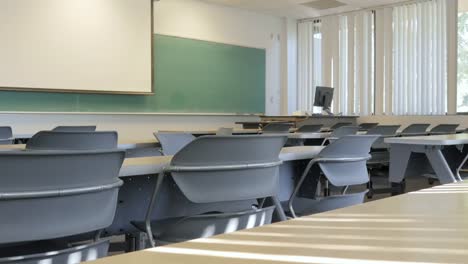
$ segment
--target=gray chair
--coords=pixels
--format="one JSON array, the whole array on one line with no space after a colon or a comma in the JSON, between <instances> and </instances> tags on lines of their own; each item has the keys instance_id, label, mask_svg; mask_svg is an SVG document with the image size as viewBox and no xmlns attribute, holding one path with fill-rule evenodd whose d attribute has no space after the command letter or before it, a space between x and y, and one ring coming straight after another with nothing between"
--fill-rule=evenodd
<instances>
[{"instance_id":1,"label":"gray chair","mask_svg":"<svg viewBox=\"0 0 468 264\"><path fill-rule=\"evenodd\" d=\"M197 138L191 134L187 133L173 132L155 132L154 135L159 142L161 146L163 155L169 156L174 155L187 145Z\"/></svg>"},{"instance_id":2,"label":"gray chair","mask_svg":"<svg viewBox=\"0 0 468 264\"><path fill-rule=\"evenodd\" d=\"M264 136L260 135L248 136L209 136L199 137L183 148L175 155L169 167L159 175L146 216L145 222L134 222L134 225L148 234L152 246L156 245L153 237L162 244L178 242L225 233L270 223L275 209L281 220L285 220L286 218L280 203L276 196L279 191L279 167L282 162L279 159L279 154L287 138L280 135ZM202 204L260 199L257 207L249 206L242 211L233 211L221 206L217 211L158 221L151 221L152 212L157 205L157 197L164 179L169 175L181 191L191 202ZM266 197L272 199L274 206L264 207Z\"/></svg>"},{"instance_id":3,"label":"gray chair","mask_svg":"<svg viewBox=\"0 0 468 264\"><path fill-rule=\"evenodd\" d=\"M57 126L59 127L55 127L52 131L61 132L92 132L96 131L96 126Z\"/></svg>"},{"instance_id":4,"label":"gray chair","mask_svg":"<svg viewBox=\"0 0 468 264\"><path fill-rule=\"evenodd\" d=\"M118 191L123 182L117 177L125 155L124 151L108 151L18 151L0 152L0 165L2 172L0 179L0 235L0 263L28 264L33 263L78 263L82 261L91 260L107 255L108 241L100 241L100 230L112 225L117 205ZM95 242L84 246L81 241L75 241L71 237L84 234L95 231Z\"/></svg>"},{"instance_id":5,"label":"gray chair","mask_svg":"<svg viewBox=\"0 0 468 264\"><path fill-rule=\"evenodd\" d=\"M271 123L267 125L262 129L262 130L264 134L272 134L285 133L289 133L289 131L292 126L292 124L288 123Z\"/></svg>"},{"instance_id":6,"label":"gray chair","mask_svg":"<svg viewBox=\"0 0 468 264\"><path fill-rule=\"evenodd\" d=\"M376 127L380 124L378 123L363 123L359 124L359 129L362 131L367 131Z\"/></svg>"},{"instance_id":7,"label":"gray chair","mask_svg":"<svg viewBox=\"0 0 468 264\"><path fill-rule=\"evenodd\" d=\"M389 145L384 142L385 138L391 137L395 137L400 126L401 125L382 125L369 130L366 135L379 135L379 137L374 143L371 148L371 154L372 158L367 162L369 173L370 180L368 186L369 191L367 194L368 199L372 198L375 193L386 193L391 192L391 188L374 189L374 183L372 179L375 170L380 169L389 165L390 156L389 149Z\"/></svg>"},{"instance_id":8,"label":"gray chair","mask_svg":"<svg viewBox=\"0 0 468 264\"><path fill-rule=\"evenodd\" d=\"M402 131L400 134L402 137L413 136L427 135L427 130L430 125L431 124L412 124L410 125L404 129Z\"/></svg>"},{"instance_id":9,"label":"gray chair","mask_svg":"<svg viewBox=\"0 0 468 264\"><path fill-rule=\"evenodd\" d=\"M6 145L13 144L14 142L13 134L12 131L11 127L10 127L4 126L6 127L0 127L0 145Z\"/></svg>"},{"instance_id":10,"label":"gray chair","mask_svg":"<svg viewBox=\"0 0 468 264\"><path fill-rule=\"evenodd\" d=\"M388 137L395 137L397 134L397 132L400 127L400 125L382 125L380 126L376 126L375 128L368 130L367 135L380 135L380 136L372 146L373 151L374 150L378 150L382 149L384 150L388 150L389 145L384 142L384 139Z\"/></svg>"},{"instance_id":11,"label":"gray chair","mask_svg":"<svg viewBox=\"0 0 468 264\"><path fill-rule=\"evenodd\" d=\"M459 126L459 124L440 124L431 129L429 133L431 135L439 135L452 134L456 134L456 130Z\"/></svg>"},{"instance_id":12,"label":"gray chair","mask_svg":"<svg viewBox=\"0 0 468 264\"><path fill-rule=\"evenodd\" d=\"M350 194L346 194L349 186L367 184L369 180L366 163L371 157L369 153L372 145L378 138L378 135L355 135L353 136L344 136L329 145L321 151L317 158L311 160L297 182L288 202L289 213L295 218L298 214L296 212L302 215L307 214L319 213L361 203L363 202L367 191ZM313 166L318 166L321 172L326 179L324 196L320 198L319 193L314 193L315 199L299 198L296 197L306 177ZM328 181L335 187L343 188L340 195L329 196L328 190ZM320 176L315 174L317 181Z\"/></svg>"},{"instance_id":13,"label":"gray chair","mask_svg":"<svg viewBox=\"0 0 468 264\"><path fill-rule=\"evenodd\" d=\"M320 125L304 125L300 127L295 131L298 133L316 133L320 132L323 126L324 125L318 124Z\"/></svg>"},{"instance_id":14,"label":"gray chair","mask_svg":"<svg viewBox=\"0 0 468 264\"><path fill-rule=\"evenodd\" d=\"M322 146L323 146L327 143L331 143L336 140L342 137L350 135L356 135L359 130L359 127L353 126L342 126L332 131L329 137L325 138L323 142L322 141Z\"/></svg>"},{"instance_id":15,"label":"gray chair","mask_svg":"<svg viewBox=\"0 0 468 264\"><path fill-rule=\"evenodd\" d=\"M337 123L331 127L330 126L330 130L332 130L332 131L341 127L348 126L352 126L354 125L350 122L341 122Z\"/></svg>"},{"instance_id":16,"label":"gray chair","mask_svg":"<svg viewBox=\"0 0 468 264\"><path fill-rule=\"evenodd\" d=\"M113 131L85 132L67 132L45 131L40 131L29 140L26 145L26 149L33 150L91 150L116 149L118 146L118 137L117 132Z\"/></svg>"}]
</instances>

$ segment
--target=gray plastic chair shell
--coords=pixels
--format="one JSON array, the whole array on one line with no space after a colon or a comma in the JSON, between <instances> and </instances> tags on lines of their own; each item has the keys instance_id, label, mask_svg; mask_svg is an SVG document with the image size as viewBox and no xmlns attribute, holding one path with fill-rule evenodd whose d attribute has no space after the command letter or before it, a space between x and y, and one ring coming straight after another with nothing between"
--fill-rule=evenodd
<instances>
[{"instance_id":1,"label":"gray plastic chair shell","mask_svg":"<svg viewBox=\"0 0 468 264\"><path fill-rule=\"evenodd\" d=\"M160 187L166 174L170 174L181 191L189 200L195 203L211 203L233 201L240 201L271 197L280 219L286 220L285 216L279 201L276 196L279 190L279 167L282 162L279 159L279 154L288 137L280 135L247 135L245 136L205 136L197 138L177 152L173 158L170 165L158 178L145 218L144 229L148 235L152 246L155 246L152 229L151 216ZM233 221L243 221L249 217L254 217L260 213L267 217L270 213L266 207L258 210L253 210L249 207L247 211L239 212L229 212L213 213L185 218L186 221L178 223L185 226L180 228L186 231L171 231L176 235L184 237L196 238L198 230L211 226L220 225L224 227L213 234L219 234L229 231L229 225ZM165 239L171 241L178 240L166 233ZM243 226L237 226L233 232ZM139 223L133 223L138 227Z\"/></svg>"},{"instance_id":2,"label":"gray plastic chair shell","mask_svg":"<svg viewBox=\"0 0 468 264\"><path fill-rule=\"evenodd\" d=\"M432 135L438 135L451 134L455 134L456 132L456 130L459 126L459 124L440 124L431 129L429 133Z\"/></svg>"},{"instance_id":3,"label":"gray plastic chair shell","mask_svg":"<svg viewBox=\"0 0 468 264\"><path fill-rule=\"evenodd\" d=\"M294 208L294 201L299 190L303 182L313 165L318 164L325 177L335 186L340 187L345 187L367 183L369 180L366 163L371 157L369 153L372 145L378 138L378 135L355 135L351 136L344 136L333 142L322 150L318 156L318 157L310 161L300 178L293 192L290 197L288 204L291 213L293 217L297 217Z\"/></svg>"},{"instance_id":4,"label":"gray plastic chair shell","mask_svg":"<svg viewBox=\"0 0 468 264\"><path fill-rule=\"evenodd\" d=\"M197 138L193 135L188 133L180 132L155 132L154 135L161 145L163 155L174 155L191 142Z\"/></svg>"},{"instance_id":5,"label":"gray plastic chair shell","mask_svg":"<svg viewBox=\"0 0 468 264\"><path fill-rule=\"evenodd\" d=\"M378 123L363 123L359 124L359 129L362 130L367 131L376 127L380 124Z\"/></svg>"},{"instance_id":6,"label":"gray plastic chair shell","mask_svg":"<svg viewBox=\"0 0 468 264\"><path fill-rule=\"evenodd\" d=\"M12 144L14 140L13 137L12 128L7 126L3 126L5 127L0 127L0 145L7 145Z\"/></svg>"},{"instance_id":7,"label":"gray plastic chair shell","mask_svg":"<svg viewBox=\"0 0 468 264\"><path fill-rule=\"evenodd\" d=\"M388 149L389 146L384 141L386 137L393 137L397 135L397 132L400 127L400 125L380 125L382 126L377 126L369 130L368 129L367 135L380 135L380 137L376 140L372 146L372 149Z\"/></svg>"},{"instance_id":8,"label":"gray plastic chair shell","mask_svg":"<svg viewBox=\"0 0 468 264\"><path fill-rule=\"evenodd\" d=\"M317 162L325 176L333 185L339 187L362 184L367 183L369 179L367 171L366 162L371 156L370 155L371 145L380 137L377 135L356 135L342 137L329 145L320 152Z\"/></svg>"},{"instance_id":9,"label":"gray plastic chair shell","mask_svg":"<svg viewBox=\"0 0 468 264\"><path fill-rule=\"evenodd\" d=\"M315 133L320 132L323 126L324 125L318 124L320 125L304 125L298 128L296 132L301 133Z\"/></svg>"},{"instance_id":10,"label":"gray plastic chair shell","mask_svg":"<svg viewBox=\"0 0 468 264\"><path fill-rule=\"evenodd\" d=\"M118 136L117 132L113 131L85 132L67 132L45 131L40 131L29 140L26 145L26 149L35 150L87 150L110 149L116 149L118 146Z\"/></svg>"},{"instance_id":11,"label":"gray plastic chair shell","mask_svg":"<svg viewBox=\"0 0 468 264\"><path fill-rule=\"evenodd\" d=\"M328 138L325 138L322 144L322 146L326 144L327 142L331 143L340 138L344 136L352 135L356 135L358 133L359 129L359 127L353 126L343 126L333 130Z\"/></svg>"},{"instance_id":12,"label":"gray plastic chair shell","mask_svg":"<svg viewBox=\"0 0 468 264\"><path fill-rule=\"evenodd\" d=\"M412 124L402 130L401 135L402 136L425 135L426 133L427 135L427 130L430 125L431 124Z\"/></svg>"},{"instance_id":13,"label":"gray plastic chair shell","mask_svg":"<svg viewBox=\"0 0 468 264\"><path fill-rule=\"evenodd\" d=\"M330 126L330 130L334 130L339 128L342 127L346 126L350 126L354 125L350 122L341 122L337 123L331 127Z\"/></svg>"},{"instance_id":14,"label":"gray plastic chair shell","mask_svg":"<svg viewBox=\"0 0 468 264\"><path fill-rule=\"evenodd\" d=\"M247 200L276 195L279 189L278 169L280 164L279 154L287 139L282 135L262 136L253 136L207 136L198 138L178 152L172 160L171 165L168 169L177 185L187 198L193 202L200 203Z\"/></svg>"},{"instance_id":15,"label":"gray plastic chair shell","mask_svg":"<svg viewBox=\"0 0 468 264\"><path fill-rule=\"evenodd\" d=\"M262 130L264 134L268 134L289 133L289 131L292 126L292 124L288 123L271 123L267 125L262 129Z\"/></svg>"},{"instance_id":16,"label":"gray plastic chair shell","mask_svg":"<svg viewBox=\"0 0 468 264\"><path fill-rule=\"evenodd\" d=\"M61 132L95 132L97 127L95 126L58 126L53 129L52 130L52 131Z\"/></svg>"},{"instance_id":17,"label":"gray plastic chair shell","mask_svg":"<svg viewBox=\"0 0 468 264\"><path fill-rule=\"evenodd\" d=\"M344 136L353 135L357 134L359 127L353 126L342 126L332 131L330 137L333 138L340 138Z\"/></svg>"},{"instance_id":18,"label":"gray plastic chair shell","mask_svg":"<svg viewBox=\"0 0 468 264\"><path fill-rule=\"evenodd\" d=\"M114 217L117 204L118 190L122 183L118 176L125 155L124 151L112 150L114 151L18 151L0 152L0 166L2 170L2 177L0 177L0 211L2 215L0 219L0 244L52 239L81 234L102 229L111 225Z\"/></svg>"}]
</instances>

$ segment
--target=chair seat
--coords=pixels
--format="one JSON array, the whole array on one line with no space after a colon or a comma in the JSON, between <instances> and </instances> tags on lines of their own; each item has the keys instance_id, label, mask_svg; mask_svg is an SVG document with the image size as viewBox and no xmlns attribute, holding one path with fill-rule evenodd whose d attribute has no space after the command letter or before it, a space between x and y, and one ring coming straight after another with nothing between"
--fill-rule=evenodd
<instances>
[{"instance_id":1,"label":"chair seat","mask_svg":"<svg viewBox=\"0 0 468 264\"><path fill-rule=\"evenodd\" d=\"M298 197L294 200L294 210L298 216L302 216L320 213L347 207L352 206L363 203L366 195L368 191L356 193L343 195L337 195L326 197L319 197L315 199L306 198Z\"/></svg>"},{"instance_id":2,"label":"chair seat","mask_svg":"<svg viewBox=\"0 0 468 264\"><path fill-rule=\"evenodd\" d=\"M56 243L53 241L43 241L32 243L16 244L16 246L8 247L4 247L0 246L0 264L26 264L49 263L59 263L76 264L86 261L90 261L107 256L109 245L109 240L101 240L99 241L88 244L69 247L60 242Z\"/></svg>"},{"instance_id":3,"label":"chair seat","mask_svg":"<svg viewBox=\"0 0 468 264\"><path fill-rule=\"evenodd\" d=\"M217 235L260 226L271 223L273 212L276 207L273 206L260 209L256 209L240 212L220 213L222 212L211 212L200 215L185 217L170 218L151 222L151 229L156 240L163 244L177 243L189 240ZM132 224L141 231L146 232L145 222L141 221L133 221Z\"/></svg>"}]
</instances>

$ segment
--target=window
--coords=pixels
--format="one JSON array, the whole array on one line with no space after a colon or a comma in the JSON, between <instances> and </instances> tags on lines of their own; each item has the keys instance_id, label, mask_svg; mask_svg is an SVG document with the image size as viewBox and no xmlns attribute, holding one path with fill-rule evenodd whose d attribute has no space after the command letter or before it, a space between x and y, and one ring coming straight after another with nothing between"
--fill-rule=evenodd
<instances>
[{"instance_id":1,"label":"window","mask_svg":"<svg viewBox=\"0 0 468 264\"><path fill-rule=\"evenodd\" d=\"M393 14L393 114L400 115L445 115L447 110L447 25L446 0L431 0L394 7Z\"/></svg>"},{"instance_id":2,"label":"window","mask_svg":"<svg viewBox=\"0 0 468 264\"><path fill-rule=\"evenodd\" d=\"M374 52L374 28L375 24L373 11L363 11L344 15L325 17L319 20L299 22L299 35L298 39L299 45L298 59L299 63L298 72L299 86L298 99L300 111L312 111L315 91L315 86L328 86L336 88L332 109L334 113L368 115L372 114L374 110Z\"/></svg>"},{"instance_id":3,"label":"window","mask_svg":"<svg viewBox=\"0 0 468 264\"><path fill-rule=\"evenodd\" d=\"M317 85L335 87L335 94L332 112L337 113L363 115L379 114L394 115L442 115L455 112L455 77L456 71L451 69L455 66L456 55L454 51L456 33L456 18L454 17L457 1L460 1L459 27L458 86L458 112L468 112L468 0L424 0L393 6L388 6L371 11L361 11L326 17L312 21L299 21L299 59L298 74L299 78L298 95L300 110L312 111L313 97Z\"/></svg>"},{"instance_id":4,"label":"window","mask_svg":"<svg viewBox=\"0 0 468 264\"><path fill-rule=\"evenodd\" d=\"M468 113L468 0L459 0L458 28L458 64L457 87L457 112Z\"/></svg>"}]
</instances>

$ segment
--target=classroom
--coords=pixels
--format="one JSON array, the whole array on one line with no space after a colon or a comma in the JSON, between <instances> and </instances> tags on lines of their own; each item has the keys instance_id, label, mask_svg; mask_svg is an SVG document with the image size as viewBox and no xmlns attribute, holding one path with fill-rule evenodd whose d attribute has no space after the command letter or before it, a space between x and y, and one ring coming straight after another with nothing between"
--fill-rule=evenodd
<instances>
[{"instance_id":1,"label":"classroom","mask_svg":"<svg viewBox=\"0 0 468 264\"><path fill-rule=\"evenodd\" d=\"M468 263L468 174L468 4L466 0L17 0L0 0L0 264L140 264L161 263L248 264L310 263L333 264L411 264Z\"/></svg>"}]
</instances>

